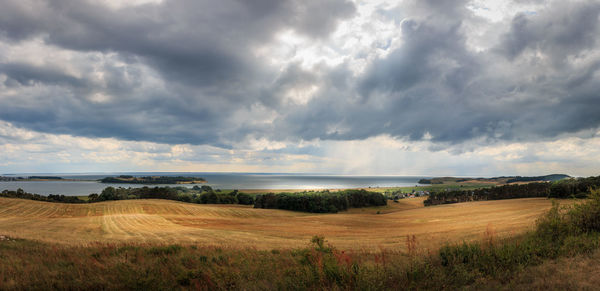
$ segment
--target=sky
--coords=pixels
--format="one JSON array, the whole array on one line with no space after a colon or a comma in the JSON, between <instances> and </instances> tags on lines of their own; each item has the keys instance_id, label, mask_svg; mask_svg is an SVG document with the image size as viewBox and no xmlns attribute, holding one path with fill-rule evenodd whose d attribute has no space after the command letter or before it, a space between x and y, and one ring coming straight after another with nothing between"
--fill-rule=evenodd
<instances>
[{"instance_id":1,"label":"sky","mask_svg":"<svg viewBox=\"0 0 600 291\"><path fill-rule=\"evenodd\" d=\"M359 175L493 176L562 173L578 176L600 175L600 1L506 0L499 1L419 0L406 1L360 0L132 0L0 0L0 173L165 171L186 172L293 172Z\"/></svg>"}]
</instances>

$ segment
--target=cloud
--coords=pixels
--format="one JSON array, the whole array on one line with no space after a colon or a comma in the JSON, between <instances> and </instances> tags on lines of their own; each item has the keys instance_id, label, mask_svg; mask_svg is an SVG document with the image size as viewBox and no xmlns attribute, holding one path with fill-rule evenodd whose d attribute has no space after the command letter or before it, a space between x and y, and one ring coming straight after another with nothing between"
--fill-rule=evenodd
<instances>
[{"instance_id":1,"label":"cloud","mask_svg":"<svg viewBox=\"0 0 600 291\"><path fill-rule=\"evenodd\" d=\"M505 33L498 36L497 45L482 51L469 46L469 26L464 24L476 18L460 5L438 7L436 2L409 2L408 7L400 6L393 10L418 13L399 22L402 43L387 54L371 62L363 74L348 83L358 84L336 92L330 88L303 107L280 119L284 122L288 119L289 128L282 127L281 131L291 131L305 138L346 140L363 139L381 134L421 141L428 135L435 142L456 144L483 137L491 143L503 140L528 140L553 139L564 133L575 133L600 127L598 88L600 52L596 46L597 41L598 11L594 2L578 2L563 10L559 3L533 17L518 13ZM525 50L518 47L531 47L526 54L514 52ZM545 31L528 31L530 26ZM522 40L524 44L515 44L516 40ZM520 25L524 18L527 25Z\"/></svg>"},{"instance_id":2,"label":"cloud","mask_svg":"<svg viewBox=\"0 0 600 291\"><path fill-rule=\"evenodd\" d=\"M596 161L600 156L600 137L589 138L566 137L556 141L540 142L503 142L492 145L474 142L471 152L455 152L452 146L430 152L431 141L399 140L386 135L351 141L317 141L295 145L275 143L262 139L256 139L234 150L228 150L216 147L185 144L170 145L150 142L127 141L111 138L90 138L36 132L16 127L0 121L0 165L4 173L61 172L103 172L148 171L152 169L180 172L210 171L293 172L336 174L381 175L455 175L468 176L529 175L564 173L583 176L597 175Z\"/></svg>"},{"instance_id":3,"label":"cloud","mask_svg":"<svg viewBox=\"0 0 600 291\"><path fill-rule=\"evenodd\" d=\"M598 29L600 25L598 18L600 11L600 3L594 2L556 2L546 10L533 16L525 13L519 13L511 21L509 31L502 36L499 50L508 58L512 60L527 51L540 52L548 56L552 64L560 65L571 56L577 57L586 50L595 49L598 41Z\"/></svg>"},{"instance_id":4,"label":"cloud","mask_svg":"<svg viewBox=\"0 0 600 291\"><path fill-rule=\"evenodd\" d=\"M166 1L117 9L84 1L12 1L4 7L0 28L10 51L12 42L19 44L36 41L41 38L46 46L38 49L37 53L46 54L47 46L69 50L73 56L88 64L79 66L80 77L74 77L49 66L38 66L9 59L2 61L0 72L5 76L4 85L18 92L19 98L27 99L24 105L10 102L14 95L0 97L4 105L0 112L4 120L39 131L103 137L114 137L131 140L145 140L172 143L184 142L225 146L233 140L241 138L251 130L240 124L232 124L235 115L243 115L261 106L274 106L260 102L272 87L268 83L279 74L276 68L265 66L252 54L257 47L272 40L277 33L290 29L314 39L324 38L334 29L339 19L350 16L356 11L352 3L343 0L327 1L261 1L252 3L241 1ZM81 55L95 53L86 59ZM75 61L67 57L64 61L69 63ZM86 74L91 68L96 74Z\"/></svg>"},{"instance_id":5,"label":"cloud","mask_svg":"<svg viewBox=\"0 0 600 291\"><path fill-rule=\"evenodd\" d=\"M51 135L66 135L79 138L103 138L121 141L248 151L243 156L222 159L277 160L275 154L326 158L328 151L323 145L301 148L300 144L320 141L337 149L337 142L375 140L382 136L401 141L427 144L427 151L446 151L457 156L500 144L550 142L571 138L593 139L600 124L600 51L598 47L600 5L594 1L514 1L500 5L478 1L402 1L391 5L381 1L316 0L256 1L142 1L123 3L118 1L24 0L4 2L0 15L0 119L19 129Z\"/></svg>"}]
</instances>

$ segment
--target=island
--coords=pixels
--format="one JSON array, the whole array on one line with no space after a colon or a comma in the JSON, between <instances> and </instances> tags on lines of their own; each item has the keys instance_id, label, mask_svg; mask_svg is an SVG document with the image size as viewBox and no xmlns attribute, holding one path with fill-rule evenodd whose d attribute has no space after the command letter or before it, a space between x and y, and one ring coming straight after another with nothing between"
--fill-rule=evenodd
<instances>
[{"instance_id":1,"label":"island","mask_svg":"<svg viewBox=\"0 0 600 291\"><path fill-rule=\"evenodd\" d=\"M5 176L0 176L0 181L6 181L10 182L15 181L52 181L56 180L65 181L71 180L69 179L65 179L61 177L55 176L33 176L25 177L17 176L13 177Z\"/></svg>"},{"instance_id":2,"label":"island","mask_svg":"<svg viewBox=\"0 0 600 291\"><path fill-rule=\"evenodd\" d=\"M106 177L98 181L102 183L116 183L139 184L197 184L206 183L205 179L198 177L171 176L151 176L137 177L129 175L121 175L116 177Z\"/></svg>"}]
</instances>

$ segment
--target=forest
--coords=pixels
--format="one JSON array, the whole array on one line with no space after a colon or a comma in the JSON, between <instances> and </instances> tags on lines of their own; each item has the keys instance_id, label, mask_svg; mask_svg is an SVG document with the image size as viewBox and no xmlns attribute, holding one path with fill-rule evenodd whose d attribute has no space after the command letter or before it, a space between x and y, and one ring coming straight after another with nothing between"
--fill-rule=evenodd
<instances>
[{"instance_id":1,"label":"forest","mask_svg":"<svg viewBox=\"0 0 600 291\"><path fill-rule=\"evenodd\" d=\"M536 182L524 184L514 184L471 190L458 190L431 192L428 198L424 202L425 206L473 201L492 200L522 198L540 197L559 198L584 198L588 196L591 188L600 186L600 176L595 177L563 179L555 182Z\"/></svg>"}]
</instances>

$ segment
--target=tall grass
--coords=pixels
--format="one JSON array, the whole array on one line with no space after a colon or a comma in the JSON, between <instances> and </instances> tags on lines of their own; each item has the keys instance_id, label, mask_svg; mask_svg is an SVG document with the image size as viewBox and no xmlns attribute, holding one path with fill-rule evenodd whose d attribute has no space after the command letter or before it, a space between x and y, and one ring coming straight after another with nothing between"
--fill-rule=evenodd
<instances>
[{"instance_id":1,"label":"tall grass","mask_svg":"<svg viewBox=\"0 0 600 291\"><path fill-rule=\"evenodd\" d=\"M408 253L395 250L361 251L344 251L331 246L323 237L315 236L306 247L300 249L263 251L252 249L239 249L215 247L199 247L192 245L95 244L77 247L14 239L0 241L0 290L23 289L193 289L210 290L233 289L261 290L284 289L298 290L315 289L451 289L469 286L485 286L485 281L508 282L517 274L550 259L590 254L598 249L600 233L600 191L593 188L591 198L583 203L562 207L555 203L552 209L539 219L535 230L520 236L506 239L498 239L490 226L481 241L445 246L433 252L420 249L414 235L406 238Z\"/></svg>"}]
</instances>

